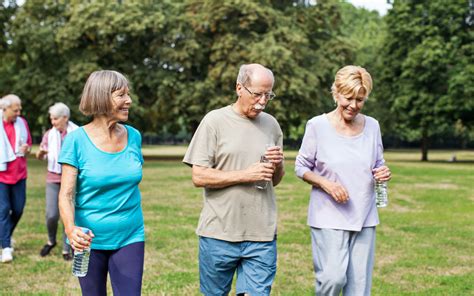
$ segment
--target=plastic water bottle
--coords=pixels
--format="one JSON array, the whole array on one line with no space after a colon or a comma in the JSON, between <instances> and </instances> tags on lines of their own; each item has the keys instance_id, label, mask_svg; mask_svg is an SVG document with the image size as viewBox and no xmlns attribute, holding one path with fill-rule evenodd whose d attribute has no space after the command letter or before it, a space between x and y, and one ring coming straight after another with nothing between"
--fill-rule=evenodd
<instances>
[{"instance_id":1,"label":"plastic water bottle","mask_svg":"<svg viewBox=\"0 0 474 296\"><path fill-rule=\"evenodd\" d=\"M379 207L386 207L388 204L388 199L387 182L379 182L375 181L375 186L374 186L376 201L376 206Z\"/></svg>"},{"instance_id":2,"label":"plastic water bottle","mask_svg":"<svg viewBox=\"0 0 474 296\"><path fill-rule=\"evenodd\" d=\"M267 188L268 182L263 180L261 181L257 181L255 186L257 189L264 190ZM269 162L265 156L263 154L260 159L260 162L263 163L267 163Z\"/></svg>"},{"instance_id":3,"label":"plastic water bottle","mask_svg":"<svg viewBox=\"0 0 474 296\"><path fill-rule=\"evenodd\" d=\"M84 277L87 275L89 263L90 253L90 248L87 248L82 251L74 251L74 257L72 265L72 274L75 276L80 277ZM82 230L85 234L89 234L90 230L87 228L82 228Z\"/></svg>"}]
</instances>

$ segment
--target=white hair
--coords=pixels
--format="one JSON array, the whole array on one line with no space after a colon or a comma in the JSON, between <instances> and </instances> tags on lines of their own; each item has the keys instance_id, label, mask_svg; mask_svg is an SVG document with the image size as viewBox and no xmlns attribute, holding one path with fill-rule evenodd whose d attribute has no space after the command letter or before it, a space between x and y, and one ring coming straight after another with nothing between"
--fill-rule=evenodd
<instances>
[{"instance_id":1,"label":"white hair","mask_svg":"<svg viewBox=\"0 0 474 296\"><path fill-rule=\"evenodd\" d=\"M0 99L0 108L4 109L11 106L13 104L21 104L21 100L17 95L11 94L9 94Z\"/></svg>"},{"instance_id":2,"label":"white hair","mask_svg":"<svg viewBox=\"0 0 474 296\"><path fill-rule=\"evenodd\" d=\"M254 71L257 67L261 67L268 71L269 73L272 77L273 79L273 72L269 69L259 64L244 64L240 66L239 72L237 78L236 83L246 86L250 86L252 82L251 81L251 77Z\"/></svg>"},{"instance_id":3,"label":"white hair","mask_svg":"<svg viewBox=\"0 0 474 296\"><path fill-rule=\"evenodd\" d=\"M58 117L70 117L70 110L67 105L63 104L65 103L57 102L49 108L49 113L51 116Z\"/></svg>"}]
</instances>

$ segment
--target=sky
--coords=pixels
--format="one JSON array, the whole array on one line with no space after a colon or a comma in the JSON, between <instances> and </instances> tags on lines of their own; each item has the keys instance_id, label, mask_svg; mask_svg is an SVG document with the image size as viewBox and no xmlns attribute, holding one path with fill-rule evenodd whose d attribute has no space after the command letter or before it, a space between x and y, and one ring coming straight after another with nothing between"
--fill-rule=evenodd
<instances>
[{"instance_id":1,"label":"sky","mask_svg":"<svg viewBox=\"0 0 474 296\"><path fill-rule=\"evenodd\" d=\"M380 13L378 14L384 15L386 14L388 9L391 8L391 4L387 4L387 0L346 0L351 3L355 6L357 7L361 7L365 8L369 10L376 10Z\"/></svg>"}]
</instances>

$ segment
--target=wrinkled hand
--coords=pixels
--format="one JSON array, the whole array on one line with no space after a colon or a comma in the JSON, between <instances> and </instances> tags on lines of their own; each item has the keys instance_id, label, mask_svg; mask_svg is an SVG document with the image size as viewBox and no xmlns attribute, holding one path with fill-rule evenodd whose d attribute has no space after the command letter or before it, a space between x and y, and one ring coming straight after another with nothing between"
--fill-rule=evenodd
<instances>
[{"instance_id":1,"label":"wrinkled hand","mask_svg":"<svg viewBox=\"0 0 474 296\"><path fill-rule=\"evenodd\" d=\"M345 203L349 200L349 196L347 190L341 184L327 180L325 182L321 184L321 188L328 194L338 203Z\"/></svg>"},{"instance_id":2,"label":"wrinkled hand","mask_svg":"<svg viewBox=\"0 0 474 296\"><path fill-rule=\"evenodd\" d=\"M383 182L390 181L392 176L391 173L390 169L386 166L382 166L378 168L372 170L373 174L375 180L379 182Z\"/></svg>"},{"instance_id":3,"label":"wrinkled hand","mask_svg":"<svg viewBox=\"0 0 474 296\"><path fill-rule=\"evenodd\" d=\"M36 158L40 160L43 160L48 152L47 150L44 150L40 148L36 153Z\"/></svg>"},{"instance_id":4,"label":"wrinkled hand","mask_svg":"<svg viewBox=\"0 0 474 296\"><path fill-rule=\"evenodd\" d=\"M26 155L30 152L28 144L22 144L19 148L19 152L23 154L24 155Z\"/></svg>"},{"instance_id":5,"label":"wrinkled hand","mask_svg":"<svg viewBox=\"0 0 474 296\"><path fill-rule=\"evenodd\" d=\"M283 149L278 146L274 146L267 148L267 149L265 153L265 158L276 167L279 166L281 166L284 160L284 155L282 150Z\"/></svg>"},{"instance_id":6,"label":"wrinkled hand","mask_svg":"<svg viewBox=\"0 0 474 296\"><path fill-rule=\"evenodd\" d=\"M263 163L257 162L248 167L244 172L248 182L263 181L271 181L273 176L274 170L274 165L271 163Z\"/></svg>"},{"instance_id":7,"label":"wrinkled hand","mask_svg":"<svg viewBox=\"0 0 474 296\"><path fill-rule=\"evenodd\" d=\"M81 227L75 226L72 229L66 232L68 238L70 243L70 246L76 251L82 251L86 248L90 247L91 242L93 237L95 237L95 235L90 230L89 234L85 234L82 230Z\"/></svg>"}]
</instances>

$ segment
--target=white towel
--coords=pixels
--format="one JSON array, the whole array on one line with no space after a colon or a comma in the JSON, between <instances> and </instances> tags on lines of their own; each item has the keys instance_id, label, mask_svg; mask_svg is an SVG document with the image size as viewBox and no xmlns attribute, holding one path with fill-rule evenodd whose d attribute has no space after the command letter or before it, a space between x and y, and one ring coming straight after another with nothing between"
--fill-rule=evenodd
<instances>
[{"instance_id":1,"label":"white towel","mask_svg":"<svg viewBox=\"0 0 474 296\"><path fill-rule=\"evenodd\" d=\"M62 173L61 165L58 163L59 153L61 149L61 135L59 131L54 127L48 132L48 171L58 174ZM76 124L68 120L67 130L66 128L68 134L79 127Z\"/></svg>"},{"instance_id":2,"label":"white towel","mask_svg":"<svg viewBox=\"0 0 474 296\"><path fill-rule=\"evenodd\" d=\"M0 171L7 171L7 163L15 160L17 156L23 156L19 151L20 145L27 143L28 135L27 129L25 124L22 118L18 117L14 124L15 136L15 146L13 150L6 134L3 124L3 110L0 110Z\"/></svg>"}]
</instances>

